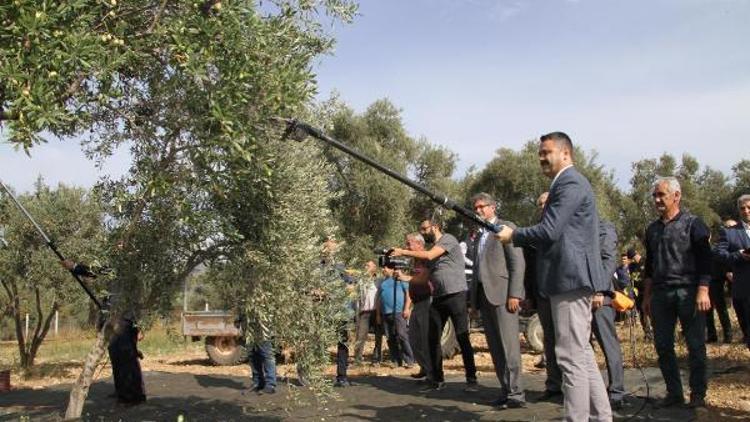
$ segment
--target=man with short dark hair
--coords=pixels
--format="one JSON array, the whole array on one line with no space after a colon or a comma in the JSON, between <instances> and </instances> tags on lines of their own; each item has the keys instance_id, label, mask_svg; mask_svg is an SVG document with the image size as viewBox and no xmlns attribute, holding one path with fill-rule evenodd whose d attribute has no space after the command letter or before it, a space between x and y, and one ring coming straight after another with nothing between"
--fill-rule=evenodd
<instances>
[{"instance_id":1,"label":"man with short dark hair","mask_svg":"<svg viewBox=\"0 0 750 422\"><path fill-rule=\"evenodd\" d=\"M644 288L643 311L652 317L654 332L654 343L658 356L659 366L666 384L667 394L658 405L664 407L684 404L683 388L674 347L676 322L679 318L687 347L690 372L690 407L704 407L707 387L705 333L705 312L711 308L708 291L711 274L711 251L709 243L709 229L700 218L680 209L681 189L676 177L658 178L653 186L652 195L655 207L660 217L649 225L646 231L646 263L644 271Z\"/></svg>"},{"instance_id":2,"label":"man with short dark hair","mask_svg":"<svg viewBox=\"0 0 750 422\"><path fill-rule=\"evenodd\" d=\"M721 230L716 252L719 258L731 267L732 298L734 307L743 335L743 341L750 350L750 195L742 195L736 200L741 223Z\"/></svg>"},{"instance_id":3,"label":"man with short dark hair","mask_svg":"<svg viewBox=\"0 0 750 422\"><path fill-rule=\"evenodd\" d=\"M612 415L606 389L596 363L590 342L592 313L591 306L593 293L608 289L608 279L603 275L599 243L599 219L592 187L589 182L573 165L573 148L571 139L563 132L553 132L540 137L539 160L543 173L552 180L542 218L538 225L515 229L505 226L496 236L504 243L512 242L517 246L535 246L537 251L537 279L540 295L549 297L554 325L556 358L563 375L563 384L565 419L569 421L612 421Z\"/></svg>"},{"instance_id":4,"label":"man with short dark hair","mask_svg":"<svg viewBox=\"0 0 750 422\"><path fill-rule=\"evenodd\" d=\"M497 377L500 383L500 397L491 403L501 409L525 407L525 395L521 380L522 371L519 332L519 317L520 303L525 294L523 280L525 268L525 263L522 250L511 243L503 244L495 239L489 230L481 229L475 244L473 276L471 286L471 306L481 312L485 336ZM496 204L491 195L483 192L473 196L471 200L475 213L489 223L515 226L512 222L501 220L496 216Z\"/></svg>"},{"instance_id":5,"label":"man with short dark hair","mask_svg":"<svg viewBox=\"0 0 750 422\"><path fill-rule=\"evenodd\" d=\"M466 391L471 392L478 391L474 353L469 337L468 316L466 297L467 285L464 270L464 257L458 241L453 235L443 232L438 220L426 219L419 225L419 232L427 242L433 243L432 249L425 251L412 251L399 248L393 248L393 256L405 256L429 260L429 272L411 278L410 282L423 283L431 281L434 288L430 313L429 344L431 363L428 385L424 392L444 389L445 384L442 361L441 337L446 321L451 319L462 354L467 384Z\"/></svg>"}]
</instances>

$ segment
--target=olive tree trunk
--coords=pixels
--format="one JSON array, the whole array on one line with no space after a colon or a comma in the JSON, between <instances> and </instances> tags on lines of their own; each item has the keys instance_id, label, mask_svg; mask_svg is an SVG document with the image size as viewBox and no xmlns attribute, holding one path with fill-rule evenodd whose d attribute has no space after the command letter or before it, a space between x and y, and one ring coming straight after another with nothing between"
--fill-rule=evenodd
<instances>
[{"instance_id":1,"label":"olive tree trunk","mask_svg":"<svg viewBox=\"0 0 750 422\"><path fill-rule=\"evenodd\" d=\"M105 321L98 333L94 344L86 357L82 371L70 393L68 406L65 415L65 420L77 419L81 417L83 409L96 369L104 354L105 350L107 328L110 321Z\"/></svg>"}]
</instances>

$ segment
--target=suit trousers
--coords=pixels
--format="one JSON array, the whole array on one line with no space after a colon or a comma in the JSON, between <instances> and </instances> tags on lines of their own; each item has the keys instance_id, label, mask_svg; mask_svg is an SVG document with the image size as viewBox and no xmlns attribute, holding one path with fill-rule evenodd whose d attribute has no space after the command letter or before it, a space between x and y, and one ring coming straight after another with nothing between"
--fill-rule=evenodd
<instances>
[{"instance_id":1,"label":"suit trousers","mask_svg":"<svg viewBox=\"0 0 750 422\"><path fill-rule=\"evenodd\" d=\"M469 335L467 300L465 291L441 296L433 297L430 309L429 343L431 364L431 371L428 375L429 380L435 382L444 382L444 376L442 360L441 338L445 324L450 317L453 324L457 340L461 351L467 382L476 382L476 368L474 354Z\"/></svg>"},{"instance_id":2,"label":"suit trousers","mask_svg":"<svg viewBox=\"0 0 750 422\"><path fill-rule=\"evenodd\" d=\"M477 294L485 335L497 377L500 383L500 398L505 398L521 402L525 401L525 396L521 380L522 371L519 332L519 318L518 313L509 313L505 305L496 306L488 302L481 283L477 283Z\"/></svg>"},{"instance_id":3,"label":"suit trousers","mask_svg":"<svg viewBox=\"0 0 750 422\"><path fill-rule=\"evenodd\" d=\"M750 297L745 297L743 298L733 298L733 305L741 330L743 337L743 341L750 350Z\"/></svg>"},{"instance_id":4,"label":"suit trousers","mask_svg":"<svg viewBox=\"0 0 750 422\"><path fill-rule=\"evenodd\" d=\"M555 332L555 352L563 377L562 389L564 396L565 420L570 422L589 421L612 421L612 414L606 388L596 363L593 350L590 343L592 314L591 309L591 290L583 288L551 296L550 301Z\"/></svg>"},{"instance_id":5,"label":"suit trousers","mask_svg":"<svg viewBox=\"0 0 750 422\"><path fill-rule=\"evenodd\" d=\"M616 311L610 306L604 306L593 312L592 328L595 337L605 356L609 384L608 387L609 398L612 400L622 400L626 392L624 388L624 375L622 351L615 327L615 321Z\"/></svg>"},{"instance_id":6,"label":"suit trousers","mask_svg":"<svg viewBox=\"0 0 750 422\"><path fill-rule=\"evenodd\" d=\"M428 337L429 331L429 318L431 302L431 298L427 298L413 303L412 313L409 320L409 340L416 362L420 365L421 371L426 374L430 374L430 358Z\"/></svg>"},{"instance_id":7,"label":"suit trousers","mask_svg":"<svg viewBox=\"0 0 750 422\"><path fill-rule=\"evenodd\" d=\"M722 280L712 280L709 286L709 295L712 308L706 313L707 340L713 341L717 341L717 333L715 323L714 312L717 315L722 329L723 337L723 341L727 343L731 342L732 333L732 329L725 297L725 282Z\"/></svg>"},{"instance_id":8,"label":"suit trousers","mask_svg":"<svg viewBox=\"0 0 750 422\"><path fill-rule=\"evenodd\" d=\"M545 384L545 390L551 392L562 392L562 372L557 362L557 358L555 352L555 334L550 299L539 296L537 298L537 311L543 331L544 350L546 375Z\"/></svg>"}]
</instances>

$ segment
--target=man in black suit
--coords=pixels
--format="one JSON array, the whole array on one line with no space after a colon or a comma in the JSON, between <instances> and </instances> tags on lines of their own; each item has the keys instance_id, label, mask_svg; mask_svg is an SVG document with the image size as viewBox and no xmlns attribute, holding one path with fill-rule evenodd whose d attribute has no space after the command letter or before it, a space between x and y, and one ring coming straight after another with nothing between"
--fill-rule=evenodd
<instances>
[{"instance_id":1,"label":"man in black suit","mask_svg":"<svg viewBox=\"0 0 750 422\"><path fill-rule=\"evenodd\" d=\"M743 335L743 340L750 350L750 195L746 194L739 197L737 203L741 223L721 231L716 253L720 259L731 267L732 298L734 307Z\"/></svg>"}]
</instances>

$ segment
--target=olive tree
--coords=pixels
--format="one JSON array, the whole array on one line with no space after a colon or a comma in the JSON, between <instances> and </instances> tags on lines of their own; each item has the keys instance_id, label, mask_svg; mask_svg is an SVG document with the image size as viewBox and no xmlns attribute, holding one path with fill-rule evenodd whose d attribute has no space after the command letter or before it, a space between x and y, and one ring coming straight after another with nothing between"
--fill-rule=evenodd
<instances>
[{"instance_id":1,"label":"olive tree","mask_svg":"<svg viewBox=\"0 0 750 422\"><path fill-rule=\"evenodd\" d=\"M60 265L35 228L7 197L2 197L0 211L6 246L0 248L0 282L2 286L3 298L9 307L15 329L21 368L28 371L33 365L36 357L48 333L56 311L78 307L87 308L88 298L80 287ZM33 193L20 196L19 200L48 232L59 248L93 263L100 256L105 244L102 209L95 198L87 190L60 185L53 190L38 180ZM33 314L33 329L26 338L23 327L23 314ZM106 288L103 281L89 287L98 292Z\"/></svg>"},{"instance_id":2,"label":"olive tree","mask_svg":"<svg viewBox=\"0 0 750 422\"><path fill-rule=\"evenodd\" d=\"M349 0L302 1L278 0L257 4L251 0L178 2L161 0L131 1L73 0L59 3L19 0L0 4L0 119L11 143L30 150L46 136L68 137L90 135L85 149L93 159L104 159L117 148L128 148L134 161L129 174L118 180L104 180L100 188L108 213L112 241L124 245L112 259L123 294L120 307L142 302L155 308L141 309L142 314L166 307L171 292L190 268L242 241L267 239L247 227L270 227L269 208L264 204L240 200L246 183L253 185L259 198L273 195L274 154L258 153L260 146L278 135L269 123L269 117L299 113L315 91L311 64L314 57L329 50L333 40L321 29L324 19L350 20L357 6ZM97 363L103 353L105 338L103 331L85 362L83 372L71 394L66 418L79 417ZM304 244L313 248L318 240L310 238Z\"/></svg>"}]
</instances>

